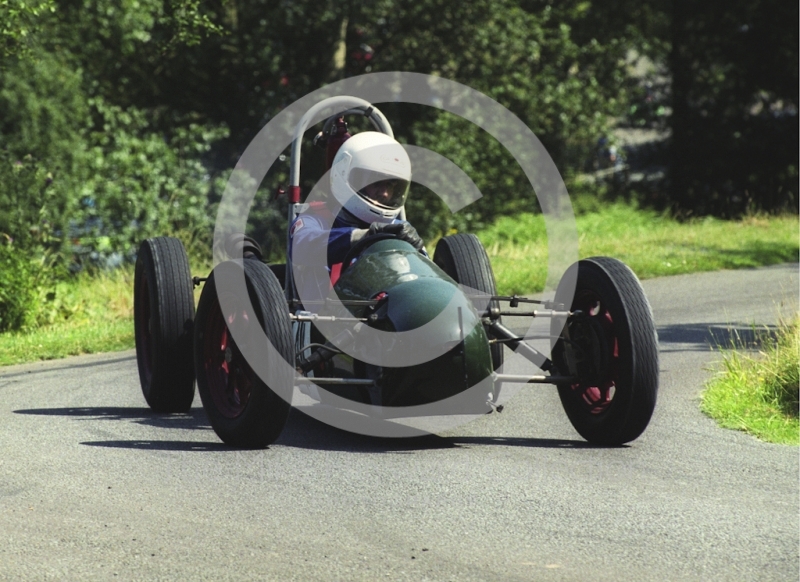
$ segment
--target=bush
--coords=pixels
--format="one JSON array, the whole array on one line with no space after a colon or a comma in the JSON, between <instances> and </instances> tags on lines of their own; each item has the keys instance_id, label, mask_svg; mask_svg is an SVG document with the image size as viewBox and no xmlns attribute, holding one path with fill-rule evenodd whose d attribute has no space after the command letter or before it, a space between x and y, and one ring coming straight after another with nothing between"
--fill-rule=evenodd
<instances>
[{"instance_id":1,"label":"bush","mask_svg":"<svg viewBox=\"0 0 800 582\"><path fill-rule=\"evenodd\" d=\"M30 258L13 245L7 237L5 241L0 241L0 301L0 332L16 330L26 327L35 323L38 310L39 295L39 274Z\"/></svg>"},{"instance_id":2,"label":"bush","mask_svg":"<svg viewBox=\"0 0 800 582\"><path fill-rule=\"evenodd\" d=\"M26 60L6 60L0 82L0 266L0 332L46 324L70 314L56 290L57 283L64 280L67 270L114 266L134 256L140 239L167 233L180 236L189 248L209 247L214 215L209 210L214 183L202 161L212 142L228 134L224 127L197 123L190 116L167 112L163 109L122 108L94 93L81 69L70 66L68 53L53 54L41 51ZM170 127L168 133L153 128Z\"/></svg>"},{"instance_id":3,"label":"bush","mask_svg":"<svg viewBox=\"0 0 800 582\"><path fill-rule=\"evenodd\" d=\"M88 109L80 90L80 75L72 71L54 56L46 54L35 60L10 67L0 77L0 179L0 233L12 238L17 250L57 252L61 249L72 206L71 194L82 179L80 159L84 156L81 135Z\"/></svg>"},{"instance_id":4,"label":"bush","mask_svg":"<svg viewBox=\"0 0 800 582\"><path fill-rule=\"evenodd\" d=\"M43 254L58 254L63 243L63 234L67 225L69 203L67 194L62 184L56 182L46 163L28 154L19 159L7 150L1 150L0 155L0 184L4 185L0 191L0 235L5 237L6 242L13 241L14 249Z\"/></svg>"},{"instance_id":5,"label":"bush","mask_svg":"<svg viewBox=\"0 0 800 582\"><path fill-rule=\"evenodd\" d=\"M122 108L99 96L89 97L81 71L69 68L68 56L43 53L29 61L10 64L0 80L0 184L0 232L14 240L15 247L41 259L46 255L50 264L66 265L74 258L79 264L75 269L91 266L111 266L133 256L140 240L150 236L180 232L185 239L203 238L209 248L213 216L208 210L213 181L202 161L214 141L228 134L224 127L198 124L191 117L168 113L162 109ZM170 127L169 133L159 132L154 127Z\"/></svg>"},{"instance_id":6,"label":"bush","mask_svg":"<svg viewBox=\"0 0 800 582\"><path fill-rule=\"evenodd\" d=\"M227 135L227 129L188 123L178 125L171 135L161 135L149 129L156 112L130 108L126 110L95 97L90 102L94 116L92 131L88 133L86 166L90 169L88 179L75 194L80 204L73 217L73 225L80 247L98 253L116 253L124 257L133 256L141 240L148 237L181 232L188 239L199 237L206 239L209 247L213 217L208 208L213 182L201 160L213 141Z\"/></svg>"}]
</instances>

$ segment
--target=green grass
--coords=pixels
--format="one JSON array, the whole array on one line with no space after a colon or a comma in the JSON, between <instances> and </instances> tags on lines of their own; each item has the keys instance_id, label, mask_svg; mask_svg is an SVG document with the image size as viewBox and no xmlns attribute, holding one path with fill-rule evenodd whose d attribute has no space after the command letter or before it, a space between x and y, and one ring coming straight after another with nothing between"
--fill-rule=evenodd
<instances>
[{"instance_id":1,"label":"green grass","mask_svg":"<svg viewBox=\"0 0 800 582\"><path fill-rule=\"evenodd\" d=\"M85 274L57 285L53 298L45 308L45 319L52 323L37 328L16 332L0 333L0 366L42 360L56 359L72 355L119 351L135 347L133 323L133 288L134 270L132 265L112 271L92 276ZM207 274L210 270L210 266L203 264L192 265L192 272ZM195 290L195 300L199 299L200 287Z\"/></svg>"},{"instance_id":2,"label":"green grass","mask_svg":"<svg viewBox=\"0 0 800 582\"><path fill-rule=\"evenodd\" d=\"M607 207L600 212L576 216L580 257L603 255L615 257L627 263L641 279L670 275L725 269L740 269L787 262L796 262L800 259L799 226L797 216L753 217L738 221L726 221L710 218L680 223L665 216L616 203ZM477 233L488 252L498 284L498 291L503 294L536 292L543 289L547 273L547 241L544 218L540 215L525 214L502 218L490 227Z\"/></svg>"},{"instance_id":3,"label":"green grass","mask_svg":"<svg viewBox=\"0 0 800 582\"><path fill-rule=\"evenodd\" d=\"M718 373L708 384L702 396L701 409L724 427L744 431L769 442L800 445L800 423L798 419L798 400L800 393L800 316L792 322L779 325L776 338L766 333L761 335L762 350L756 355L749 354L741 343L723 351L723 358Z\"/></svg>"},{"instance_id":4,"label":"green grass","mask_svg":"<svg viewBox=\"0 0 800 582\"><path fill-rule=\"evenodd\" d=\"M601 212L577 216L580 256L607 255L623 259L641 278L720 269L753 267L784 262L798 261L798 220L797 216L777 217L757 217L731 222L709 219L680 223L660 215L618 204L605 207ZM64 357L70 355L127 349L134 346L132 319L132 292L133 268L127 268L94 277L83 276L59 285L50 306L49 325L24 332L0 334L0 365ZM493 226L478 233L490 256L501 293L528 293L543 289L546 274L547 242L543 218L534 214L499 219ZM208 266L194 267L192 272L208 273Z\"/></svg>"},{"instance_id":5,"label":"green grass","mask_svg":"<svg viewBox=\"0 0 800 582\"><path fill-rule=\"evenodd\" d=\"M118 351L134 347L132 315L133 268L125 268L95 276L83 275L57 285L53 297L45 309L50 311L46 318L50 320L50 324L34 329L0 334L0 365L5 365L58 358L79 354Z\"/></svg>"},{"instance_id":6,"label":"green grass","mask_svg":"<svg viewBox=\"0 0 800 582\"><path fill-rule=\"evenodd\" d=\"M8 365L40 360L56 359L72 355L119 351L134 347L133 322L131 318L109 321L99 325L92 325L84 322L54 324L28 333L8 333L0 336L0 344L2 348L0 355L0 365Z\"/></svg>"}]
</instances>

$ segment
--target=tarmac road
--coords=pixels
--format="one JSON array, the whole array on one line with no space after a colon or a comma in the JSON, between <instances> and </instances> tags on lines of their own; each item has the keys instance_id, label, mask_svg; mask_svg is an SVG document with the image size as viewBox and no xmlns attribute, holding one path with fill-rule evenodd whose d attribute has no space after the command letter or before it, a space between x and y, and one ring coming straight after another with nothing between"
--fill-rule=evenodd
<instances>
[{"instance_id":1,"label":"tarmac road","mask_svg":"<svg viewBox=\"0 0 800 582\"><path fill-rule=\"evenodd\" d=\"M237 451L223 447L209 426L198 399L189 415L155 415L144 406L132 351L0 369L0 580L453 580L594 580L797 581L800 573L799 449L763 443L741 433L721 429L698 411L698 395L716 358L709 343L729 337L731 328L747 333L751 324L774 324L779 314L798 309L798 264L763 269L662 278L644 282L658 326L661 346L661 389L654 418L643 436L625 448L595 448L584 443L571 428L552 387L529 388L517 395L501 414L492 414L442 435L410 440L385 440L346 434L294 411L279 441L264 451Z\"/></svg>"}]
</instances>

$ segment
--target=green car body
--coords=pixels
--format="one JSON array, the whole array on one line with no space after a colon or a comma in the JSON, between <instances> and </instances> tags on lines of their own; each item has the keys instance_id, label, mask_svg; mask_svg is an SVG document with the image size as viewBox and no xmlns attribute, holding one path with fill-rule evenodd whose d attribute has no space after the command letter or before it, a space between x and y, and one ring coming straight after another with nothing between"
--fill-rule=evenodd
<instances>
[{"instance_id":1,"label":"green car body","mask_svg":"<svg viewBox=\"0 0 800 582\"><path fill-rule=\"evenodd\" d=\"M452 346L445 353L409 367L381 367L367 375L378 377L382 406L403 406L425 404L456 395L486 378L493 372L488 340L481 319L472 302L452 278L425 256L416 251L407 243L393 238L377 242L368 248L341 275L334 287L340 300L373 300L377 297L383 298L377 311L367 305L350 308L355 317L366 317L375 312L373 327L388 332L407 332L437 320L415 339L414 351L435 354L442 351L442 346ZM401 340L393 349L403 349Z\"/></svg>"}]
</instances>

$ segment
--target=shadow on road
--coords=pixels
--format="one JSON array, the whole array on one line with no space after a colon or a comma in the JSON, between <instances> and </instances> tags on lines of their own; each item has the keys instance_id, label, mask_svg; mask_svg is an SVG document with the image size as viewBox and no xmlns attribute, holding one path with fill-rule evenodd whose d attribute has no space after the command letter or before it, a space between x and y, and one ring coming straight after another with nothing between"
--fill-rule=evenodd
<instances>
[{"instance_id":1,"label":"shadow on road","mask_svg":"<svg viewBox=\"0 0 800 582\"><path fill-rule=\"evenodd\" d=\"M475 446L494 446L540 448L563 448L567 449L608 448L577 440L484 436L446 436L430 435L408 438L382 438L352 433L330 426L293 409L288 422L280 438L276 441L275 445L318 450L364 453L387 453L404 454L433 449L448 449Z\"/></svg>"},{"instance_id":2,"label":"shadow on road","mask_svg":"<svg viewBox=\"0 0 800 582\"><path fill-rule=\"evenodd\" d=\"M492 436L448 436L428 435L410 438L383 438L351 433L320 422L293 408L288 421L275 445L312 450L349 452L354 453L383 453L406 454L436 449L468 448L474 446L491 446L541 448L586 449L609 448L592 444L579 440L551 439ZM112 407L75 407L71 408L52 408L17 410L15 414L72 417L84 420L115 421L127 421L162 429L193 430L211 431L203 408L194 408L187 414L158 414L145 407L134 408ZM113 440L80 442L84 446L141 450L201 452L239 451L214 438L211 442L187 440Z\"/></svg>"},{"instance_id":3,"label":"shadow on road","mask_svg":"<svg viewBox=\"0 0 800 582\"><path fill-rule=\"evenodd\" d=\"M128 421L147 426L164 429L193 430L211 431L205 412L201 407L192 408L188 413L178 414L159 414L146 407L127 408L123 407L72 407L70 408L53 408L16 410L15 414L71 417L83 420L118 421ZM215 440L211 442L171 440L124 440L90 441L79 443L87 446L144 450L177 451L221 451L234 450L219 441L212 435Z\"/></svg>"},{"instance_id":4,"label":"shadow on road","mask_svg":"<svg viewBox=\"0 0 800 582\"><path fill-rule=\"evenodd\" d=\"M17 410L13 412L17 414L72 417L90 420L130 421L141 425L159 428L193 430L211 430L204 411L199 407L191 409L188 413L180 414L159 414L146 407L129 408L123 407L70 407L68 408L50 408Z\"/></svg>"},{"instance_id":5,"label":"shadow on road","mask_svg":"<svg viewBox=\"0 0 800 582\"><path fill-rule=\"evenodd\" d=\"M707 351L711 349L737 347L737 348L758 349L767 340L776 336L777 326L760 326L756 327L740 325L732 325L717 323L708 323L706 324L677 324L658 327L658 338L662 351ZM672 349L667 344L682 344Z\"/></svg>"},{"instance_id":6,"label":"shadow on road","mask_svg":"<svg viewBox=\"0 0 800 582\"><path fill-rule=\"evenodd\" d=\"M82 445L97 447L145 450L167 451L204 452L214 451L217 452L232 451L235 450L220 442L175 441L157 440L110 440L108 441L91 441L81 442Z\"/></svg>"}]
</instances>

